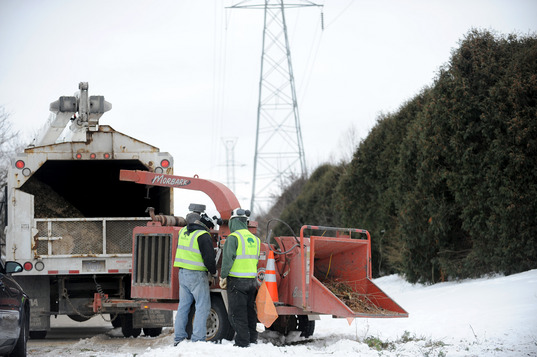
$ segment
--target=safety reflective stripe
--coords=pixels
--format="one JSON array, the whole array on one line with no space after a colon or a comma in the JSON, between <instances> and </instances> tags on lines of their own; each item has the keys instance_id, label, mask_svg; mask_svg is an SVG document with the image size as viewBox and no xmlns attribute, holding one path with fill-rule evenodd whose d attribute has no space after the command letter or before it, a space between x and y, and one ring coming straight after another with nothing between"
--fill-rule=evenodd
<instances>
[{"instance_id":1,"label":"safety reflective stripe","mask_svg":"<svg viewBox=\"0 0 537 357\"><path fill-rule=\"evenodd\" d=\"M277 282L276 278L275 263L274 259L270 258L269 258L267 262L264 278L265 283L266 282L272 282L276 283Z\"/></svg>"},{"instance_id":2,"label":"safety reflective stripe","mask_svg":"<svg viewBox=\"0 0 537 357\"><path fill-rule=\"evenodd\" d=\"M195 234L190 240L190 246L187 247L187 246L178 245L178 249L187 251L199 254L201 254L201 252L200 250L193 247L194 246L194 242L201 234L205 233L205 231L198 230Z\"/></svg>"},{"instance_id":3,"label":"safety reflective stripe","mask_svg":"<svg viewBox=\"0 0 537 357\"><path fill-rule=\"evenodd\" d=\"M239 232L237 231L236 233L240 239L242 244L242 253L241 255L237 255L236 259L258 259L260 251L260 245L258 245L258 248L257 255L246 255L246 251L245 242L243 235Z\"/></svg>"},{"instance_id":4,"label":"safety reflective stripe","mask_svg":"<svg viewBox=\"0 0 537 357\"><path fill-rule=\"evenodd\" d=\"M179 263L184 263L193 265L202 267L206 267L205 266L203 262L199 262L183 259L176 258L174 261L174 262Z\"/></svg>"},{"instance_id":5,"label":"safety reflective stripe","mask_svg":"<svg viewBox=\"0 0 537 357\"><path fill-rule=\"evenodd\" d=\"M207 270L203 261L199 248L194 247L197 238L206 232L202 230L198 230L194 232L193 236L190 237L189 245L187 246L180 244L180 238L184 235L186 227L184 227L179 233L178 244L174 261L174 267L180 267L192 270ZM179 257L181 251L184 251L187 256L180 258Z\"/></svg>"},{"instance_id":6,"label":"safety reflective stripe","mask_svg":"<svg viewBox=\"0 0 537 357\"><path fill-rule=\"evenodd\" d=\"M248 234L254 239L256 243L256 247L257 255L246 254L246 241L244 236L240 231L236 231L232 234L237 237L239 241L239 245L237 248L237 252L235 260L229 274L230 276L234 277L255 278L257 275L257 264L260 251L260 243L259 238L247 231Z\"/></svg>"}]
</instances>

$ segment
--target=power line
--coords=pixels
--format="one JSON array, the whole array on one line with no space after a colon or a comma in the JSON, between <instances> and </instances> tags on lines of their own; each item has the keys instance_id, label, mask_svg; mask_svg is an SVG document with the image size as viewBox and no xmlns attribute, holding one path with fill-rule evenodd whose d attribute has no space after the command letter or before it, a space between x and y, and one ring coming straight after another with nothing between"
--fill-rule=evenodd
<instances>
[{"instance_id":1,"label":"power line","mask_svg":"<svg viewBox=\"0 0 537 357\"><path fill-rule=\"evenodd\" d=\"M254 213L260 206L259 202L268 203L289 177L303 177L307 175L307 171L301 130L289 41L285 16L285 8L320 6L310 1L293 1L285 4L283 0L266 0L262 3L251 1L242 1L230 7L237 9L264 9L264 21L257 117L256 144L254 160L251 203L250 208Z\"/></svg>"}]
</instances>

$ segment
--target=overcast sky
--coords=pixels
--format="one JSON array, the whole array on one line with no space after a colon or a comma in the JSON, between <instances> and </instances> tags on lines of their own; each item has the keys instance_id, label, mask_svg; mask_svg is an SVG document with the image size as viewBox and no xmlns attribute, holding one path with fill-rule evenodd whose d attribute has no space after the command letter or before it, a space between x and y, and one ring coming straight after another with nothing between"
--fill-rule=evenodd
<instances>
[{"instance_id":1,"label":"overcast sky","mask_svg":"<svg viewBox=\"0 0 537 357\"><path fill-rule=\"evenodd\" d=\"M48 118L50 103L63 95L73 95L81 81L89 82L89 95L103 95L114 107L100 119L101 123L174 154L176 175L193 176L226 182L226 159L223 138L237 138L235 149L235 188L241 204L246 208L250 204L263 24L263 10L225 9L240 1L176 0L72 0L0 0L0 106L4 106L16 128L29 140ZM439 67L448 62L452 51L471 28L488 29L503 34L512 33L525 34L537 32L537 0L321 0L322 8L290 9L286 11L306 161L310 172L321 163L340 160L351 155L353 142L358 143L374 125L380 113L394 112L423 88L432 84ZM186 214L183 204L176 191L176 214ZM355 132L353 141L348 138L348 131ZM324 31L321 27L321 12L324 17Z\"/></svg>"}]
</instances>

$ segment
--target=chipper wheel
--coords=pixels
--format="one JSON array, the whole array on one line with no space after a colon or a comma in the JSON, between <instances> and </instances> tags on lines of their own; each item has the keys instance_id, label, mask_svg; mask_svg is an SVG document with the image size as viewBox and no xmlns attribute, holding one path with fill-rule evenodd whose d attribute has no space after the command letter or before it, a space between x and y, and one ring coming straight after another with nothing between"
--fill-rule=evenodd
<instances>
[{"instance_id":1,"label":"chipper wheel","mask_svg":"<svg viewBox=\"0 0 537 357\"><path fill-rule=\"evenodd\" d=\"M273 323L269 329L277 332L287 336L290 332L295 331L299 331L301 332L300 336L307 338L313 335L315 327L315 321L310 321L307 315L284 315L278 317L276 321Z\"/></svg>"},{"instance_id":2,"label":"chipper wheel","mask_svg":"<svg viewBox=\"0 0 537 357\"><path fill-rule=\"evenodd\" d=\"M229 321L227 311L221 296L215 294L211 294L211 307L207 321L207 335L206 339L213 342L220 341L223 339L232 340L235 333ZM191 338L192 332L192 325L195 312L195 304L193 304L189 314L189 320L186 329L189 338Z\"/></svg>"}]
</instances>

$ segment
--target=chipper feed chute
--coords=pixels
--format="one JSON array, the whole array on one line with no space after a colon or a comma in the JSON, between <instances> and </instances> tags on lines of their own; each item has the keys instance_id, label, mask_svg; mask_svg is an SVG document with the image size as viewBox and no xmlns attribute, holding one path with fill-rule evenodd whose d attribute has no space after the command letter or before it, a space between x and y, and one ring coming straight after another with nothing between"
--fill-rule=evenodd
<instances>
[{"instance_id":1,"label":"chipper feed chute","mask_svg":"<svg viewBox=\"0 0 537 357\"><path fill-rule=\"evenodd\" d=\"M364 230L343 228L304 226L301 231L300 244L300 253L286 258L290 268L289 271L302 270L301 279L291 277L287 279L281 279L281 285L284 291L282 298L288 303L313 313L331 315L342 318L363 317L408 317L408 313L396 303L371 281L371 243L369 233ZM295 237L282 237L278 239L285 248L296 242ZM304 237L304 231L315 231L321 234ZM335 235L330 238L326 233ZM359 239L360 235L367 239Z\"/></svg>"}]
</instances>

